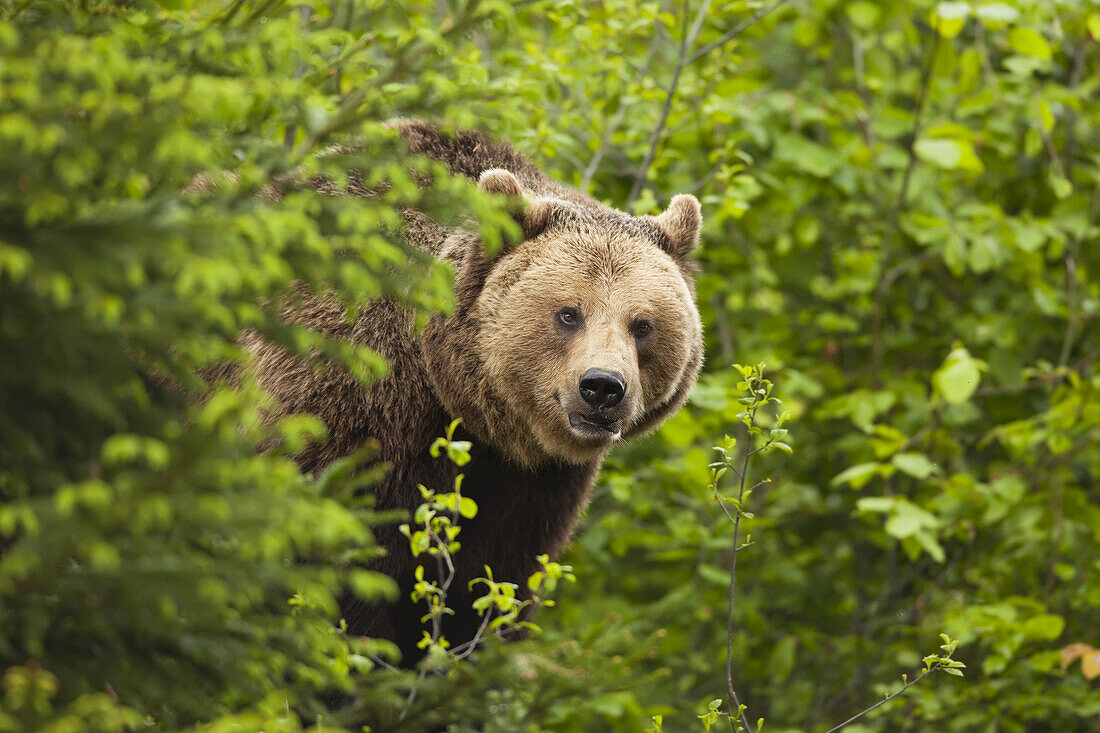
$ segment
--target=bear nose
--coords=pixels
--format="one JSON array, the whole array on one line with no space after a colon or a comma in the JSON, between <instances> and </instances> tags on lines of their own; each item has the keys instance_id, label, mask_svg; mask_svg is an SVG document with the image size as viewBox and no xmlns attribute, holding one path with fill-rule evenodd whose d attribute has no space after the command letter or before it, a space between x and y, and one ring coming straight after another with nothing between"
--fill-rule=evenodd
<instances>
[{"instance_id":1,"label":"bear nose","mask_svg":"<svg viewBox=\"0 0 1100 733\"><path fill-rule=\"evenodd\" d=\"M580 378L579 387L582 398L590 405L598 409L603 409L611 407L619 403L622 399L626 390L626 384L621 374L600 369L592 368L585 372Z\"/></svg>"}]
</instances>

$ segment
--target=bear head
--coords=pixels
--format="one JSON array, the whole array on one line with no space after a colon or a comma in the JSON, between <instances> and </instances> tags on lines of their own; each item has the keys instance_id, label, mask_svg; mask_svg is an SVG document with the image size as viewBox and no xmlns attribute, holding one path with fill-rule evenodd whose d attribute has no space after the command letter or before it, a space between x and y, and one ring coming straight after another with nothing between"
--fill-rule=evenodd
<instances>
[{"instance_id":1,"label":"bear head","mask_svg":"<svg viewBox=\"0 0 1100 733\"><path fill-rule=\"evenodd\" d=\"M478 184L483 191L515 198L524 241L489 258L475 233L454 231L440 253L455 263L456 310L452 316L431 321L423 339L425 363L436 394L450 415L460 417L473 436L517 464L531 469L548 462L584 463L600 459L615 441L649 432L680 408L693 386L703 358L702 328L694 300L693 268L687 258L697 242L702 219L698 202L690 195L677 195L661 216L635 218L575 194L565 198L526 192L512 173L499 168L482 173Z\"/></svg>"}]
</instances>

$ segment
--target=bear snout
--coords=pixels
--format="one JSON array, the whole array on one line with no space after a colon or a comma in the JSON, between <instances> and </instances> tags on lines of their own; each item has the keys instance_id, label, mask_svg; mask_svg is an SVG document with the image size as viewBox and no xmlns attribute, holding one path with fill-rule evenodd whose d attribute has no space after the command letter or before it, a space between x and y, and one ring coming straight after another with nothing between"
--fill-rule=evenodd
<instances>
[{"instance_id":1,"label":"bear snout","mask_svg":"<svg viewBox=\"0 0 1100 733\"><path fill-rule=\"evenodd\" d=\"M625 395L627 386L624 377L619 373L596 368L590 368L579 379L579 391L585 402L597 410L601 411L619 404Z\"/></svg>"}]
</instances>

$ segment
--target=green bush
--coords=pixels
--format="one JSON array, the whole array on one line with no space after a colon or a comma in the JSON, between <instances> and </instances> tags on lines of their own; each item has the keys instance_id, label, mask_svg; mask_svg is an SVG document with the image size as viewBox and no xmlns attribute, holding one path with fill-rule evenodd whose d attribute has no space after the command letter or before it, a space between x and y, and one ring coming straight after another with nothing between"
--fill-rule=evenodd
<instances>
[{"instance_id":1,"label":"green bush","mask_svg":"<svg viewBox=\"0 0 1100 733\"><path fill-rule=\"evenodd\" d=\"M319 711L318 693L350 686L348 674L372 664L336 630L335 592L345 584L367 599L394 593L390 579L354 568L373 553L369 526L378 519L354 494L368 479L340 465L319 477L302 475L289 457L324 426L302 415L268 426L261 418L265 400L253 384L220 385L201 400L200 369L244 357L234 341L243 329L254 329L307 356L323 355L346 364L366 381L386 372L379 356L282 325L278 311L293 282L339 295L352 307L384 295L425 313L450 306L448 273L396 237L400 206L415 206L445 220L472 209L499 223L483 202L436 170L440 186L422 194L402 162L392 134L362 119L383 119L411 110L444 110L442 90L428 83L344 92L318 88L353 32L267 3L41 3L10 4L0 30L0 137L5 153L0 164L0 343L3 410L0 427L0 669L6 669L0 728L122 728L141 720L172 729L235 712L296 720L287 710ZM263 187L328 171L339 181L353 167L392 185L380 198L352 200L290 190L278 203ZM445 35L413 39L397 18L376 53L389 56L393 74L415 76L417 48L433 54ZM356 153L317 155L346 129L355 129ZM361 60L346 63L347 85L362 79Z\"/></svg>"}]
</instances>

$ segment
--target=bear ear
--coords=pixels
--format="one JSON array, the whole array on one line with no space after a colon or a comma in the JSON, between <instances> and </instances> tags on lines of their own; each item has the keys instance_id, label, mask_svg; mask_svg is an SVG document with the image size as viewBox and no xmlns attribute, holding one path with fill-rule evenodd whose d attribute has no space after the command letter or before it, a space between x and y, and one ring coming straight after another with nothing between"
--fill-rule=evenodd
<instances>
[{"instance_id":1,"label":"bear ear","mask_svg":"<svg viewBox=\"0 0 1100 733\"><path fill-rule=\"evenodd\" d=\"M496 168L486 170L481 173L478 184L480 190L487 193L516 197L522 196L522 190L516 177L508 170Z\"/></svg>"},{"instance_id":2,"label":"bear ear","mask_svg":"<svg viewBox=\"0 0 1100 733\"><path fill-rule=\"evenodd\" d=\"M678 259L684 258L697 246L702 223L701 207L697 199L689 194L679 194L672 199L667 209L657 217L646 217L668 237L667 247L663 241L662 246L669 254Z\"/></svg>"},{"instance_id":3,"label":"bear ear","mask_svg":"<svg viewBox=\"0 0 1100 733\"><path fill-rule=\"evenodd\" d=\"M547 202L526 197L514 174L507 170L498 168L484 171L480 174L478 186L482 192L523 200L513 215L522 228L525 240L534 238L544 231L548 224L552 206Z\"/></svg>"}]
</instances>

